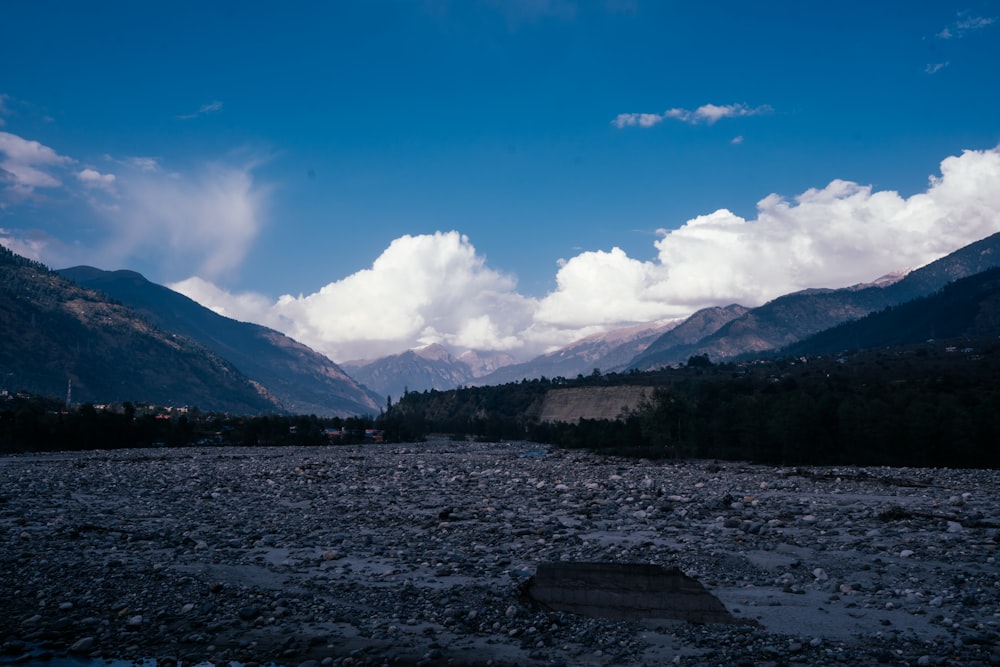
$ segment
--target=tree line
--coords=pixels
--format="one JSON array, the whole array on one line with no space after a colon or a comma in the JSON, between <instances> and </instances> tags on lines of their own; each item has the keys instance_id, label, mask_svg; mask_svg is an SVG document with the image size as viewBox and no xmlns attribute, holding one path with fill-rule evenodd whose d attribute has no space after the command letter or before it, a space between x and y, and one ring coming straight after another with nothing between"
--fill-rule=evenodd
<instances>
[{"instance_id":1,"label":"tree line","mask_svg":"<svg viewBox=\"0 0 1000 667\"><path fill-rule=\"evenodd\" d=\"M943 344L853 353L817 358L771 358L743 364L714 364L706 357L691 358L684 367L652 373L581 377L574 381L534 380L511 385L408 394L381 418L388 436L415 439L432 432L479 439L524 439L616 455L655 458L709 458L789 464L1000 467L1000 352L994 342L976 349ZM573 423L542 423L533 409L545 392L564 385L643 384L654 387L650 398L615 420L582 419Z\"/></svg>"},{"instance_id":2,"label":"tree line","mask_svg":"<svg viewBox=\"0 0 1000 667\"><path fill-rule=\"evenodd\" d=\"M387 442L416 442L433 435L488 441L507 439L528 440L622 456L653 458L709 458L781 464L928 466L1000 468L1000 346L993 340L953 345L943 342L872 351L853 351L823 357L773 358L740 363L713 364L707 357L692 357L684 366L650 373L594 374L574 378L542 378L497 386L408 392L376 417L327 418L283 415L247 416L174 410L126 403L102 410L88 403L70 408L57 399L19 394L0 396L0 452L72 450L201 445L321 445L372 441L372 430ZM646 400L614 419L551 423L539 420L545 393L572 386L609 386L641 385L653 388Z\"/></svg>"},{"instance_id":3,"label":"tree line","mask_svg":"<svg viewBox=\"0 0 1000 667\"><path fill-rule=\"evenodd\" d=\"M127 402L110 409L99 409L89 403L67 408L65 403L53 398L23 395L4 397L0 404L0 453L189 446L196 445L281 446L361 443L372 436L365 433L375 427L374 418L369 416L324 418L311 415L236 416L222 413L202 412L195 408L184 412L149 406L140 406Z\"/></svg>"}]
</instances>

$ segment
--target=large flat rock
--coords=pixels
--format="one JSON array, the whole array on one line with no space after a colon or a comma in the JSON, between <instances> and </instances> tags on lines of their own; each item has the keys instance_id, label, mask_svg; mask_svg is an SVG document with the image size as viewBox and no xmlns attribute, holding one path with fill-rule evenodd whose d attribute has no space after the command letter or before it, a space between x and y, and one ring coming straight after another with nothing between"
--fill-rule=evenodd
<instances>
[{"instance_id":1,"label":"large flat rock","mask_svg":"<svg viewBox=\"0 0 1000 667\"><path fill-rule=\"evenodd\" d=\"M701 584L675 567L668 568L655 564L595 562L552 562L540 564L527 589L530 596L537 602L553 610L570 612L592 617L619 619L664 619L708 623L727 623L735 621L722 603Z\"/></svg>"}]
</instances>

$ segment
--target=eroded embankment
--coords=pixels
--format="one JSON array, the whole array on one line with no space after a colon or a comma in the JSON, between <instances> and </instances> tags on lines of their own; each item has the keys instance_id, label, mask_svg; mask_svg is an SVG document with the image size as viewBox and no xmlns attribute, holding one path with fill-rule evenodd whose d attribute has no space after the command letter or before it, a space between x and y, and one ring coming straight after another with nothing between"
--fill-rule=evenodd
<instances>
[{"instance_id":1,"label":"eroded embankment","mask_svg":"<svg viewBox=\"0 0 1000 667\"><path fill-rule=\"evenodd\" d=\"M636 409L643 401L651 399L653 392L653 387L633 386L615 386L611 387L577 387L555 388L548 390L543 399L539 418L540 422L563 422L574 423L582 419L601 419L614 420Z\"/></svg>"}]
</instances>

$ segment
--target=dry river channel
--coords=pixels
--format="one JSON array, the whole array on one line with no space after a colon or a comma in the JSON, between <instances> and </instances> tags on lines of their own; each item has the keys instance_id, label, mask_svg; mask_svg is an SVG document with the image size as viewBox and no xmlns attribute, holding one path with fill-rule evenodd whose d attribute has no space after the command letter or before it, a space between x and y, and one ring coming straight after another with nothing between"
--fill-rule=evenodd
<instances>
[{"instance_id":1,"label":"dry river channel","mask_svg":"<svg viewBox=\"0 0 1000 667\"><path fill-rule=\"evenodd\" d=\"M285 448L192 448L0 456L0 664L102 665L107 661L154 661L161 667L234 663L313 667L340 665L789 665L1000 665L1000 482L996 471L952 469L779 467L706 461L667 462L629 461L517 442L481 444L434 441L420 444ZM722 601L735 623L607 619L545 609L525 592L538 566L546 562L641 563L677 567Z\"/></svg>"}]
</instances>

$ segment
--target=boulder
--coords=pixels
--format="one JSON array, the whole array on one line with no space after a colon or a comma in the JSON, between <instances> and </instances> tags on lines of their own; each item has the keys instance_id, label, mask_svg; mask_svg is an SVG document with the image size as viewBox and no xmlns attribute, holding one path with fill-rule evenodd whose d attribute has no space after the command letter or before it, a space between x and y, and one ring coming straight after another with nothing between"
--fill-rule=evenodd
<instances>
[{"instance_id":1,"label":"boulder","mask_svg":"<svg viewBox=\"0 0 1000 667\"><path fill-rule=\"evenodd\" d=\"M701 584L675 567L668 568L653 564L598 562L546 562L540 564L526 587L527 594L539 604L551 610L562 611L593 617L636 620L641 619L664 619L706 623L739 623L726 609L724 605Z\"/></svg>"}]
</instances>

